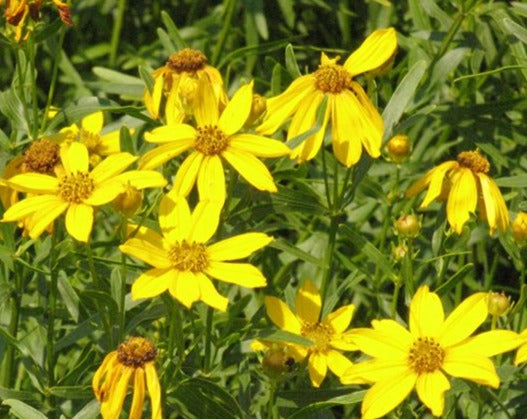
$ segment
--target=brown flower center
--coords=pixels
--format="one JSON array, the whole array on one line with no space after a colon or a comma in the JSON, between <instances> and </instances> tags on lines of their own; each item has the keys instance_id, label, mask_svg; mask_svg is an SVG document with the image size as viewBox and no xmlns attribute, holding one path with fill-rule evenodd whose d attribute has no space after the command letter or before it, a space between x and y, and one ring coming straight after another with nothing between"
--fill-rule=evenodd
<instances>
[{"instance_id":1,"label":"brown flower center","mask_svg":"<svg viewBox=\"0 0 527 419\"><path fill-rule=\"evenodd\" d=\"M314 73L315 81L315 85L317 89L325 93L339 93L343 90L350 87L352 81L352 77L343 66L332 64L328 64L326 65L320 65L318 69Z\"/></svg>"},{"instance_id":2,"label":"brown flower center","mask_svg":"<svg viewBox=\"0 0 527 419\"><path fill-rule=\"evenodd\" d=\"M335 332L333 328L329 325L317 322L318 323L313 323L305 322L302 326L301 331L301 335L311 340L316 346L309 348L313 352L319 352L323 353L330 349L330 342Z\"/></svg>"},{"instance_id":3,"label":"brown flower center","mask_svg":"<svg viewBox=\"0 0 527 419\"><path fill-rule=\"evenodd\" d=\"M188 48L182 50L171 54L167 63L167 67L174 71L178 73L185 72L195 72L199 70L203 69L207 62L207 58L201 51Z\"/></svg>"},{"instance_id":4,"label":"brown flower center","mask_svg":"<svg viewBox=\"0 0 527 419\"><path fill-rule=\"evenodd\" d=\"M37 172L43 174L52 174L55 166L59 161L59 146L56 144L46 139L41 139L32 143L28 149L24 152L24 162L26 171Z\"/></svg>"},{"instance_id":5,"label":"brown flower center","mask_svg":"<svg viewBox=\"0 0 527 419\"><path fill-rule=\"evenodd\" d=\"M475 173L488 173L490 170L490 163L480 152L476 150L474 151L466 151L459 154L457 158L457 162L463 167L467 168L471 170Z\"/></svg>"},{"instance_id":6,"label":"brown flower center","mask_svg":"<svg viewBox=\"0 0 527 419\"><path fill-rule=\"evenodd\" d=\"M88 173L84 172L77 172L79 173L63 176L59 180L59 196L65 201L71 203L79 203L90 196L94 189L94 182Z\"/></svg>"},{"instance_id":7,"label":"brown flower center","mask_svg":"<svg viewBox=\"0 0 527 419\"><path fill-rule=\"evenodd\" d=\"M197 128L197 132L194 145L195 149L202 153L206 155L215 155L220 153L227 147L228 143L228 138L223 131L216 126L208 125Z\"/></svg>"},{"instance_id":8,"label":"brown flower center","mask_svg":"<svg viewBox=\"0 0 527 419\"><path fill-rule=\"evenodd\" d=\"M424 337L419 337L413 344L410 350L408 360L411 368L418 374L433 372L440 368L443 362L445 355L444 351L434 338Z\"/></svg>"},{"instance_id":9,"label":"brown flower center","mask_svg":"<svg viewBox=\"0 0 527 419\"><path fill-rule=\"evenodd\" d=\"M169 258L174 268L180 271L202 272L208 267L208 257L206 247L200 243L189 243L185 240L181 241L172 246L168 253Z\"/></svg>"},{"instance_id":10,"label":"brown flower center","mask_svg":"<svg viewBox=\"0 0 527 419\"><path fill-rule=\"evenodd\" d=\"M143 367L145 363L149 362L155 359L157 355L157 350L153 343L146 338L138 337L132 337L120 345L117 351L117 358L120 363L126 366L136 368Z\"/></svg>"}]
</instances>

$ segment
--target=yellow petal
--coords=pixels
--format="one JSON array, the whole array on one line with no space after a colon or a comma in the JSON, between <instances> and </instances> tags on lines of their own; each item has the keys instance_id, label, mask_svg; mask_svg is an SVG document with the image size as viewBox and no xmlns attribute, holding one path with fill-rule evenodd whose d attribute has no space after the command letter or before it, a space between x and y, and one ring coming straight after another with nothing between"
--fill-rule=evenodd
<instances>
[{"instance_id":1,"label":"yellow petal","mask_svg":"<svg viewBox=\"0 0 527 419\"><path fill-rule=\"evenodd\" d=\"M93 209L91 206L80 203L81 204L70 204L66 214L65 222L68 233L77 240L83 242L87 243L92 230L93 222Z\"/></svg>"},{"instance_id":2,"label":"yellow petal","mask_svg":"<svg viewBox=\"0 0 527 419\"><path fill-rule=\"evenodd\" d=\"M452 169L458 167L458 163L455 161L447 161L434 168L427 172L425 176L410 186L410 188L405 192L407 197L415 196L428 185L430 185L420 208L425 208L435 199L440 196L443 188L443 183L446 173Z\"/></svg>"},{"instance_id":3,"label":"yellow petal","mask_svg":"<svg viewBox=\"0 0 527 419\"><path fill-rule=\"evenodd\" d=\"M415 338L420 337L437 337L444 320L444 313L442 304L437 294L430 292L428 286L422 286L417 291L412 299L410 306L409 321L410 331Z\"/></svg>"},{"instance_id":4,"label":"yellow petal","mask_svg":"<svg viewBox=\"0 0 527 419\"><path fill-rule=\"evenodd\" d=\"M266 280L262 273L257 268L250 264L244 263L228 263L213 261L209 261L208 267L206 268L205 272L212 277L222 281L235 284L249 288L262 287L267 284Z\"/></svg>"},{"instance_id":5,"label":"yellow petal","mask_svg":"<svg viewBox=\"0 0 527 419\"><path fill-rule=\"evenodd\" d=\"M210 260L217 261L227 261L241 259L249 256L257 250L269 244L274 238L263 233L245 233L221 241L213 244L207 247L207 252Z\"/></svg>"},{"instance_id":6,"label":"yellow petal","mask_svg":"<svg viewBox=\"0 0 527 419\"><path fill-rule=\"evenodd\" d=\"M83 200L83 203L93 206L98 206L103 205L112 201L121 193L125 190L126 185L119 181L114 178L103 182L95 186L95 188L89 197Z\"/></svg>"},{"instance_id":7,"label":"yellow petal","mask_svg":"<svg viewBox=\"0 0 527 419\"><path fill-rule=\"evenodd\" d=\"M470 169L460 167L457 171L455 178L452 179L452 184L447 203L447 218L450 225L456 233L461 234L464 225L469 218L470 213L474 213L477 205L477 200L478 196L475 176Z\"/></svg>"},{"instance_id":8,"label":"yellow petal","mask_svg":"<svg viewBox=\"0 0 527 419\"><path fill-rule=\"evenodd\" d=\"M195 274L189 271L179 271L175 279L170 282L169 287L169 291L171 295L183 304L186 308L190 308L192 304L200 299L200 291L198 282Z\"/></svg>"},{"instance_id":9,"label":"yellow petal","mask_svg":"<svg viewBox=\"0 0 527 419\"><path fill-rule=\"evenodd\" d=\"M193 152L185 159L177 171L176 176L173 182L173 192L184 197L189 195L196 181L198 174L198 172L203 162L204 154L197 152Z\"/></svg>"},{"instance_id":10,"label":"yellow petal","mask_svg":"<svg viewBox=\"0 0 527 419\"><path fill-rule=\"evenodd\" d=\"M504 200L499 189L493 180L484 173L477 173L477 174L481 188L486 217L490 228L490 234L493 234L497 227L502 231L504 231L508 228L509 222L508 211Z\"/></svg>"},{"instance_id":11,"label":"yellow petal","mask_svg":"<svg viewBox=\"0 0 527 419\"><path fill-rule=\"evenodd\" d=\"M507 330L493 330L491 331L481 333L464 341L456 346L460 350L464 350L468 353L475 353L479 355L489 357L513 350L523 343L523 339L517 333Z\"/></svg>"},{"instance_id":12,"label":"yellow petal","mask_svg":"<svg viewBox=\"0 0 527 419\"><path fill-rule=\"evenodd\" d=\"M345 331L348 327L355 311L355 306L352 304L343 306L331 313L327 315L323 322L331 325L336 333L341 333Z\"/></svg>"},{"instance_id":13,"label":"yellow petal","mask_svg":"<svg viewBox=\"0 0 527 419\"><path fill-rule=\"evenodd\" d=\"M156 268L148 271L139 276L132 285L131 291L133 300L148 298L151 298L161 294L167 290L168 290L171 283L176 280L177 275L177 271L171 268Z\"/></svg>"},{"instance_id":14,"label":"yellow petal","mask_svg":"<svg viewBox=\"0 0 527 419\"><path fill-rule=\"evenodd\" d=\"M299 335L301 334L301 324L294 314L291 311L287 305L277 298L275 297L266 296L264 300L266 308L267 313L272 322L277 326L282 329L289 332Z\"/></svg>"},{"instance_id":15,"label":"yellow petal","mask_svg":"<svg viewBox=\"0 0 527 419\"><path fill-rule=\"evenodd\" d=\"M144 101L145 99L145 104L149 112L155 119L159 119L159 111L160 105L163 95L164 81L164 77L162 73L160 76L156 77L155 76L153 90L151 95L147 88L145 90Z\"/></svg>"},{"instance_id":16,"label":"yellow petal","mask_svg":"<svg viewBox=\"0 0 527 419\"><path fill-rule=\"evenodd\" d=\"M487 293L476 293L467 298L447 317L439 334L438 339L439 344L443 347L451 346L460 342L469 336L484 322L488 315L487 297Z\"/></svg>"},{"instance_id":17,"label":"yellow petal","mask_svg":"<svg viewBox=\"0 0 527 419\"><path fill-rule=\"evenodd\" d=\"M349 338L351 342L356 344L361 351L373 357L393 360L402 359L406 359L408 354L411 339L408 332L403 333L398 329L394 329L389 332L385 330L378 330L366 328L358 328L346 333L345 336Z\"/></svg>"},{"instance_id":18,"label":"yellow petal","mask_svg":"<svg viewBox=\"0 0 527 419\"><path fill-rule=\"evenodd\" d=\"M198 175L198 191L201 200L205 200L214 201L222 204L225 200L226 194L225 178L223 165L219 156L217 154L212 156L205 156L200 167Z\"/></svg>"},{"instance_id":19,"label":"yellow petal","mask_svg":"<svg viewBox=\"0 0 527 419\"><path fill-rule=\"evenodd\" d=\"M74 174L78 172L88 172L89 164L89 156L87 148L82 144L78 142L73 142L67 147L60 147L60 155L62 163L65 169L68 174Z\"/></svg>"},{"instance_id":20,"label":"yellow petal","mask_svg":"<svg viewBox=\"0 0 527 419\"><path fill-rule=\"evenodd\" d=\"M44 207L48 208L58 206L69 205L55 195L41 195L39 196L35 196L24 199L16 203L7 209L3 216L2 221L7 222L20 220L35 212L42 214L42 208Z\"/></svg>"},{"instance_id":21,"label":"yellow petal","mask_svg":"<svg viewBox=\"0 0 527 419\"><path fill-rule=\"evenodd\" d=\"M127 234L128 238L135 238L147 241L151 244L156 247L163 248L163 237L159 233L144 226L140 226L138 229L138 226L133 224L127 224Z\"/></svg>"},{"instance_id":22,"label":"yellow petal","mask_svg":"<svg viewBox=\"0 0 527 419\"><path fill-rule=\"evenodd\" d=\"M297 315L302 321L312 323L318 323L322 304L319 291L315 284L308 278L302 285L296 294L295 309Z\"/></svg>"},{"instance_id":23,"label":"yellow petal","mask_svg":"<svg viewBox=\"0 0 527 419\"><path fill-rule=\"evenodd\" d=\"M165 186L167 182L161 173L155 171L149 170L131 170L123 173L115 177L114 180L122 182L125 185L130 185L139 190L147 188L160 188Z\"/></svg>"},{"instance_id":24,"label":"yellow petal","mask_svg":"<svg viewBox=\"0 0 527 419\"><path fill-rule=\"evenodd\" d=\"M321 384L325 377L327 373L327 369L328 367L326 357L325 355L315 352L310 355L308 361L308 369L311 382L314 387L318 388Z\"/></svg>"},{"instance_id":25,"label":"yellow petal","mask_svg":"<svg viewBox=\"0 0 527 419\"><path fill-rule=\"evenodd\" d=\"M390 379L395 376L400 376L414 373L409 368L407 359L395 360L371 359L366 361L354 364L344 372L340 379L343 384L354 384L369 383L389 380Z\"/></svg>"},{"instance_id":26,"label":"yellow petal","mask_svg":"<svg viewBox=\"0 0 527 419\"><path fill-rule=\"evenodd\" d=\"M141 158L139 162L139 169L154 169L160 166L164 163L174 158L189 149L193 146L194 140L185 140L175 143L167 143L157 147L145 153Z\"/></svg>"},{"instance_id":27,"label":"yellow petal","mask_svg":"<svg viewBox=\"0 0 527 419\"><path fill-rule=\"evenodd\" d=\"M463 348L454 347L447 349L442 365L442 369L451 376L468 379L477 383L490 386L497 389L500 381L493 364L489 358L473 353L465 351Z\"/></svg>"},{"instance_id":28,"label":"yellow petal","mask_svg":"<svg viewBox=\"0 0 527 419\"><path fill-rule=\"evenodd\" d=\"M98 111L89 115L88 115L82 119L81 124L82 128L87 131L94 134L99 134L103 128L104 120L104 116L102 111Z\"/></svg>"},{"instance_id":29,"label":"yellow petal","mask_svg":"<svg viewBox=\"0 0 527 419\"><path fill-rule=\"evenodd\" d=\"M221 311L226 311L228 303L228 299L219 294L214 286L210 280L204 274L198 273L196 275L200 291L200 299L206 304Z\"/></svg>"},{"instance_id":30,"label":"yellow petal","mask_svg":"<svg viewBox=\"0 0 527 419\"><path fill-rule=\"evenodd\" d=\"M118 418L121 411L127 391L128 385L133 369L129 367L123 367L121 375L109 399L109 417Z\"/></svg>"},{"instance_id":31,"label":"yellow petal","mask_svg":"<svg viewBox=\"0 0 527 419\"><path fill-rule=\"evenodd\" d=\"M362 419L370 419L379 418L385 415L391 411L396 407L409 395L415 384L418 376L412 372L408 371L400 375L396 375L388 379L376 383L368 390L364 397L361 408Z\"/></svg>"},{"instance_id":32,"label":"yellow petal","mask_svg":"<svg viewBox=\"0 0 527 419\"><path fill-rule=\"evenodd\" d=\"M217 229L219 223L219 219L223 203L219 203L211 201L200 201L195 208L191 216L190 227L188 235L188 239L190 242L205 243L213 236Z\"/></svg>"},{"instance_id":33,"label":"yellow petal","mask_svg":"<svg viewBox=\"0 0 527 419\"><path fill-rule=\"evenodd\" d=\"M339 352L335 350L329 350L327 354L326 353L326 358L327 364L329 368L336 376L341 377L353 364L348 358Z\"/></svg>"},{"instance_id":34,"label":"yellow petal","mask_svg":"<svg viewBox=\"0 0 527 419\"><path fill-rule=\"evenodd\" d=\"M95 183L101 183L107 180L111 179L125 170L130 165L137 160L137 157L127 152L118 153L108 156L95 167L89 175L94 179Z\"/></svg>"},{"instance_id":35,"label":"yellow petal","mask_svg":"<svg viewBox=\"0 0 527 419\"><path fill-rule=\"evenodd\" d=\"M151 401L152 419L162 419L161 398L161 390L160 386L159 381L155 367L152 362L147 362L145 365L146 380L147 386Z\"/></svg>"},{"instance_id":36,"label":"yellow petal","mask_svg":"<svg viewBox=\"0 0 527 419\"><path fill-rule=\"evenodd\" d=\"M360 159L362 152L362 145L361 140L363 135L363 131L359 115L360 111L357 99L351 92L342 92L341 94L333 95L330 103L332 116L332 146L336 159L347 167L355 165Z\"/></svg>"},{"instance_id":37,"label":"yellow petal","mask_svg":"<svg viewBox=\"0 0 527 419\"><path fill-rule=\"evenodd\" d=\"M448 380L442 372L438 370L431 373L424 373L419 375L416 384L416 389L419 399L429 408L430 408L434 416L440 416L443 414L444 406L444 392L451 388Z\"/></svg>"},{"instance_id":38,"label":"yellow petal","mask_svg":"<svg viewBox=\"0 0 527 419\"><path fill-rule=\"evenodd\" d=\"M45 194L56 194L58 190L58 179L51 176L38 173L25 173L14 176L7 180L7 185L16 190L30 193Z\"/></svg>"},{"instance_id":39,"label":"yellow petal","mask_svg":"<svg viewBox=\"0 0 527 419\"><path fill-rule=\"evenodd\" d=\"M527 361L527 343L524 343L523 345L519 347L514 360L514 364L517 365L526 361Z\"/></svg>"},{"instance_id":40,"label":"yellow petal","mask_svg":"<svg viewBox=\"0 0 527 419\"><path fill-rule=\"evenodd\" d=\"M397 40L395 28L379 29L370 34L357 50L350 55L344 64L347 71L353 76L357 75L377 69L390 60L397 50Z\"/></svg>"},{"instance_id":41,"label":"yellow petal","mask_svg":"<svg viewBox=\"0 0 527 419\"><path fill-rule=\"evenodd\" d=\"M68 208L68 204L64 202L51 203L46 206L42 206L39 211L33 213L32 218L32 224L30 228L29 235L32 239L38 238L44 231L48 229L49 225L57 218Z\"/></svg>"},{"instance_id":42,"label":"yellow petal","mask_svg":"<svg viewBox=\"0 0 527 419\"><path fill-rule=\"evenodd\" d=\"M190 140L194 140L196 136L196 130L192 126L185 124L178 124L174 125L166 125L158 127L154 129L150 132L145 133L145 140L148 142L158 144L177 142L182 142L186 143Z\"/></svg>"},{"instance_id":43,"label":"yellow petal","mask_svg":"<svg viewBox=\"0 0 527 419\"><path fill-rule=\"evenodd\" d=\"M151 243L147 241L136 238L133 238L128 240L118 248L123 252L147 263L157 268L169 268L171 264L166 250L162 248L156 247Z\"/></svg>"},{"instance_id":44,"label":"yellow petal","mask_svg":"<svg viewBox=\"0 0 527 419\"><path fill-rule=\"evenodd\" d=\"M277 189L272 176L266 166L259 160L251 154L238 150L230 150L228 149L222 152L222 155L237 172L249 183L256 188L263 191L276 192Z\"/></svg>"},{"instance_id":45,"label":"yellow petal","mask_svg":"<svg viewBox=\"0 0 527 419\"><path fill-rule=\"evenodd\" d=\"M198 126L213 125L217 125L219 114L218 105L218 100L215 95L212 87L209 81L206 77L201 77L198 82L195 101L196 105L194 111L194 115Z\"/></svg>"},{"instance_id":46,"label":"yellow petal","mask_svg":"<svg viewBox=\"0 0 527 419\"><path fill-rule=\"evenodd\" d=\"M141 419L143 411L143 407L145 396L145 374L143 368L135 368L134 378L133 393L132 406L131 404L129 419Z\"/></svg>"},{"instance_id":47,"label":"yellow petal","mask_svg":"<svg viewBox=\"0 0 527 419\"><path fill-rule=\"evenodd\" d=\"M287 145L280 141L266 138L266 137L250 134L236 134L229 139L229 147L233 149L244 151L257 157L263 157L267 158L272 157L279 157L288 155L292 152Z\"/></svg>"},{"instance_id":48,"label":"yellow petal","mask_svg":"<svg viewBox=\"0 0 527 419\"><path fill-rule=\"evenodd\" d=\"M239 131L245 123L250 113L252 104L252 99L253 81L239 88L220 116L218 123L218 127L228 136L229 136Z\"/></svg>"},{"instance_id":49,"label":"yellow petal","mask_svg":"<svg viewBox=\"0 0 527 419\"><path fill-rule=\"evenodd\" d=\"M293 81L291 85L281 94L275 97L268 99L266 103L267 110L262 124L256 129L258 133L265 135L270 135L277 131L284 122L299 108L300 104L304 102L304 99L315 91L315 78L311 75L302 76Z\"/></svg>"},{"instance_id":50,"label":"yellow petal","mask_svg":"<svg viewBox=\"0 0 527 419\"><path fill-rule=\"evenodd\" d=\"M120 131L113 131L100 136L100 142L97 150L99 155L107 156L113 154L119 153L121 151L120 146Z\"/></svg>"},{"instance_id":51,"label":"yellow petal","mask_svg":"<svg viewBox=\"0 0 527 419\"><path fill-rule=\"evenodd\" d=\"M103 394L101 394L101 381L103 377L107 374L110 369L110 366L117 361L117 351L112 351L104 358L103 362L94 375L92 381L92 388L96 397L99 402L101 403Z\"/></svg>"},{"instance_id":52,"label":"yellow petal","mask_svg":"<svg viewBox=\"0 0 527 419\"><path fill-rule=\"evenodd\" d=\"M171 192L164 196L160 204L159 211L159 223L164 236L168 238L170 242L180 241L188 238L189 231L191 224L191 212L187 200L183 197L177 195L176 191L172 190Z\"/></svg>"}]
</instances>

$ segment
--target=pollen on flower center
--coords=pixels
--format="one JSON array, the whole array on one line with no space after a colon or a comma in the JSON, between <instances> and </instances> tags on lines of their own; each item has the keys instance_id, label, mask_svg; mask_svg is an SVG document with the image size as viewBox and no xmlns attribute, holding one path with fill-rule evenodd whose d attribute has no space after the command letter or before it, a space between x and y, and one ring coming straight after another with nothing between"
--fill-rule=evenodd
<instances>
[{"instance_id":1,"label":"pollen on flower center","mask_svg":"<svg viewBox=\"0 0 527 419\"><path fill-rule=\"evenodd\" d=\"M206 248L202 243L189 243L185 240L181 241L172 246L168 253L169 258L174 268L180 271L203 272L208 265L208 258Z\"/></svg>"},{"instance_id":2,"label":"pollen on flower center","mask_svg":"<svg viewBox=\"0 0 527 419\"><path fill-rule=\"evenodd\" d=\"M228 143L228 138L223 131L216 126L209 125L205 125L197 128L197 133L195 139L195 149L202 153L206 155L215 155L220 153L227 147Z\"/></svg>"},{"instance_id":3,"label":"pollen on flower center","mask_svg":"<svg viewBox=\"0 0 527 419\"><path fill-rule=\"evenodd\" d=\"M344 67L336 64L330 64L328 65L320 65L318 69L314 73L316 88L325 93L339 93L350 86L353 77L348 73Z\"/></svg>"},{"instance_id":4,"label":"pollen on flower center","mask_svg":"<svg viewBox=\"0 0 527 419\"><path fill-rule=\"evenodd\" d=\"M59 161L59 146L46 139L42 139L32 143L28 149L24 152L24 162L26 171L35 172L45 174L52 174L55 166Z\"/></svg>"},{"instance_id":5,"label":"pollen on flower center","mask_svg":"<svg viewBox=\"0 0 527 419\"><path fill-rule=\"evenodd\" d=\"M206 65L207 61L206 57L201 51L188 48L182 50L174 53L170 55L167 65L170 69L178 73L185 72L195 72L202 69Z\"/></svg>"},{"instance_id":6,"label":"pollen on flower center","mask_svg":"<svg viewBox=\"0 0 527 419\"><path fill-rule=\"evenodd\" d=\"M79 203L90 196L94 189L94 182L88 173L84 172L77 172L79 173L64 176L60 178L58 187L59 191L59 196L65 201L72 203Z\"/></svg>"},{"instance_id":7,"label":"pollen on flower center","mask_svg":"<svg viewBox=\"0 0 527 419\"><path fill-rule=\"evenodd\" d=\"M476 150L474 151L466 151L459 154L457 158L457 162L462 166L471 170L475 173L488 173L490 170L490 164L488 160Z\"/></svg>"},{"instance_id":8,"label":"pollen on flower center","mask_svg":"<svg viewBox=\"0 0 527 419\"><path fill-rule=\"evenodd\" d=\"M305 322L302 326L301 331L301 335L309 339L315 343L315 347L311 348L313 352L324 352L328 350L330 346L331 339L334 334L333 328L329 325L324 324L320 323L311 323Z\"/></svg>"},{"instance_id":9,"label":"pollen on flower center","mask_svg":"<svg viewBox=\"0 0 527 419\"><path fill-rule=\"evenodd\" d=\"M117 350L117 358L120 363L126 366L136 368L143 367L144 364L155 359L157 355L157 350L153 343L146 338L138 337L131 337L125 342L121 344Z\"/></svg>"},{"instance_id":10,"label":"pollen on flower center","mask_svg":"<svg viewBox=\"0 0 527 419\"><path fill-rule=\"evenodd\" d=\"M425 337L419 337L413 344L410 350L408 360L411 368L418 374L427 373L435 371L441 367L445 356L445 352L437 342L433 338Z\"/></svg>"},{"instance_id":11,"label":"pollen on flower center","mask_svg":"<svg viewBox=\"0 0 527 419\"><path fill-rule=\"evenodd\" d=\"M96 151L101 142L100 135L86 130L82 127L79 132L79 139L82 144L84 144L89 151L92 152Z\"/></svg>"}]
</instances>

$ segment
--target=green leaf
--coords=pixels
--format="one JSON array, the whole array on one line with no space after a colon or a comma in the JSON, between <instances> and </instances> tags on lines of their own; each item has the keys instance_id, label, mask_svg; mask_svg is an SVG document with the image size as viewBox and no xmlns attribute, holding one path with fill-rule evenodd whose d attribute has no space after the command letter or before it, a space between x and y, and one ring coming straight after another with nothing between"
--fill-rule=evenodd
<instances>
[{"instance_id":1,"label":"green leaf","mask_svg":"<svg viewBox=\"0 0 527 419\"><path fill-rule=\"evenodd\" d=\"M77 323L79 319L79 298L77 294L71 285L64 271L60 271L58 278L58 289L64 303L73 320Z\"/></svg>"},{"instance_id":2,"label":"green leaf","mask_svg":"<svg viewBox=\"0 0 527 419\"><path fill-rule=\"evenodd\" d=\"M527 186L527 174L523 174L521 175L514 176L508 177L504 177L495 179L497 185L501 187L518 188L526 188Z\"/></svg>"},{"instance_id":3,"label":"green leaf","mask_svg":"<svg viewBox=\"0 0 527 419\"><path fill-rule=\"evenodd\" d=\"M117 71L102 67L93 67L92 71L96 75L102 79L113 83L117 83L133 85L138 85L143 88L144 86L142 81L140 78L131 76Z\"/></svg>"},{"instance_id":4,"label":"green leaf","mask_svg":"<svg viewBox=\"0 0 527 419\"><path fill-rule=\"evenodd\" d=\"M36 401L38 398L38 394L34 392L30 391L23 391L4 388L0 386L0 399L15 399L23 401Z\"/></svg>"},{"instance_id":5,"label":"green leaf","mask_svg":"<svg viewBox=\"0 0 527 419\"><path fill-rule=\"evenodd\" d=\"M135 155L136 153L130 132L129 128L125 126L120 127L120 148L122 152L128 152Z\"/></svg>"},{"instance_id":6,"label":"green leaf","mask_svg":"<svg viewBox=\"0 0 527 419\"><path fill-rule=\"evenodd\" d=\"M170 37L171 40L175 43L175 47L179 50L186 48L186 43L182 37L177 27L173 21L169 14L164 11L161 12L161 17Z\"/></svg>"},{"instance_id":7,"label":"green leaf","mask_svg":"<svg viewBox=\"0 0 527 419\"><path fill-rule=\"evenodd\" d=\"M296 79L297 78L301 76L301 73L294 53L294 49L292 45L288 44L285 49L285 63L287 71L289 72L292 77Z\"/></svg>"},{"instance_id":8,"label":"green leaf","mask_svg":"<svg viewBox=\"0 0 527 419\"><path fill-rule=\"evenodd\" d=\"M143 81L149 92L152 92L154 84L154 80L151 74L150 70L143 66L139 66L138 70L140 77Z\"/></svg>"},{"instance_id":9,"label":"green leaf","mask_svg":"<svg viewBox=\"0 0 527 419\"><path fill-rule=\"evenodd\" d=\"M84 406L72 419L94 419L98 417L99 417L100 409L100 403L96 400L92 400Z\"/></svg>"},{"instance_id":10,"label":"green leaf","mask_svg":"<svg viewBox=\"0 0 527 419\"><path fill-rule=\"evenodd\" d=\"M441 296L445 295L449 291L461 281L465 278L467 272L473 269L473 263L467 263L462 267L457 270L447 281L434 291Z\"/></svg>"},{"instance_id":11,"label":"green leaf","mask_svg":"<svg viewBox=\"0 0 527 419\"><path fill-rule=\"evenodd\" d=\"M13 399L7 399L2 402L2 404L10 407L10 413L20 419L48 419L44 414L27 404L19 400Z\"/></svg>"},{"instance_id":12,"label":"green leaf","mask_svg":"<svg viewBox=\"0 0 527 419\"><path fill-rule=\"evenodd\" d=\"M167 56L168 56L173 53L176 49L176 48L169 36L162 28L158 28L157 31L158 36L163 46Z\"/></svg>"},{"instance_id":13,"label":"green leaf","mask_svg":"<svg viewBox=\"0 0 527 419\"><path fill-rule=\"evenodd\" d=\"M29 132L29 127L24 117L23 105L19 97L15 94L14 89L11 89L0 93L0 112L8 118L11 122L13 129L19 130L23 132Z\"/></svg>"},{"instance_id":14,"label":"green leaf","mask_svg":"<svg viewBox=\"0 0 527 419\"><path fill-rule=\"evenodd\" d=\"M83 399L87 398L92 397L93 393L91 386L87 385L82 386L57 386L49 388L50 393L61 398L68 399Z\"/></svg>"},{"instance_id":15,"label":"green leaf","mask_svg":"<svg viewBox=\"0 0 527 419\"><path fill-rule=\"evenodd\" d=\"M334 406L343 405L350 405L357 404L361 402L367 390L362 390L360 391L356 391L352 393L337 396L324 401L312 403L295 411L292 415L288 416L288 419L298 419L307 417L308 415L312 415L323 410L328 409Z\"/></svg>"},{"instance_id":16,"label":"green leaf","mask_svg":"<svg viewBox=\"0 0 527 419\"><path fill-rule=\"evenodd\" d=\"M527 29L508 18L504 19L503 20L503 25L508 31L511 34L524 43L527 44Z\"/></svg>"},{"instance_id":17,"label":"green leaf","mask_svg":"<svg viewBox=\"0 0 527 419\"><path fill-rule=\"evenodd\" d=\"M283 251L297 257L297 258L306 262L311 263L317 266L322 267L323 265L323 261L300 249L299 248L289 244L285 240L277 239L270 243L268 246Z\"/></svg>"},{"instance_id":18,"label":"green leaf","mask_svg":"<svg viewBox=\"0 0 527 419\"><path fill-rule=\"evenodd\" d=\"M284 343L291 343L300 345L305 346L312 346L315 344L311 340L301 336L282 330L271 330L267 331L262 331L257 335L252 338L271 342Z\"/></svg>"},{"instance_id":19,"label":"green leaf","mask_svg":"<svg viewBox=\"0 0 527 419\"><path fill-rule=\"evenodd\" d=\"M60 29L64 27L64 23L59 18L50 23L43 25L37 25L35 30L31 37L34 42L38 43L42 42L58 33Z\"/></svg>"}]
</instances>

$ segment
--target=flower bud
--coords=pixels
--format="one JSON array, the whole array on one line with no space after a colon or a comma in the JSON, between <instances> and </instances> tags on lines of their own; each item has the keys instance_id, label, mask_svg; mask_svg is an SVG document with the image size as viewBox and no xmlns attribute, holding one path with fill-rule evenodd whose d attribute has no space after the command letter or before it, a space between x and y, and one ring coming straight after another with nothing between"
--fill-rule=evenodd
<instances>
[{"instance_id":1,"label":"flower bud","mask_svg":"<svg viewBox=\"0 0 527 419\"><path fill-rule=\"evenodd\" d=\"M409 156L411 151L411 145L409 139L406 135L396 135L390 139L386 145L386 150L389 157L395 163L399 164L406 160Z\"/></svg>"},{"instance_id":2,"label":"flower bud","mask_svg":"<svg viewBox=\"0 0 527 419\"><path fill-rule=\"evenodd\" d=\"M245 127L251 126L266 110L266 99L262 96L256 93L253 95L250 114L245 123Z\"/></svg>"},{"instance_id":3,"label":"flower bud","mask_svg":"<svg viewBox=\"0 0 527 419\"><path fill-rule=\"evenodd\" d=\"M512 233L515 241L521 244L525 242L527 238L527 213L520 211L512 223Z\"/></svg>"},{"instance_id":4,"label":"flower bud","mask_svg":"<svg viewBox=\"0 0 527 419\"><path fill-rule=\"evenodd\" d=\"M398 262L404 259L405 258L407 253L408 253L408 249L406 245L400 245L393 248L392 249L392 257Z\"/></svg>"},{"instance_id":5,"label":"flower bud","mask_svg":"<svg viewBox=\"0 0 527 419\"><path fill-rule=\"evenodd\" d=\"M502 293L490 292L488 296L488 300L487 301L489 314L495 317L498 317L503 315L507 312L510 307L510 297L508 297Z\"/></svg>"},{"instance_id":6,"label":"flower bud","mask_svg":"<svg viewBox=\"0 0 527 419\"><path fill-rule=\"evenodd\" d=\"M139 209L142 203L142 195L141 191L130 185L128 185L124 192L123 192L116 197L113 202L115 208L125 216L130 217Z\"/></svg>"},{"instance_id":7,"label":"flower bud","mask_svg":"<svg viewBox=\"0 0 527 419\"><path fill-rule=\"evenodd\" d=\"M419 233L421 228L421 224L420 219L417 215L413 214L406 214L397 219L394 224L395 229L397 234L407 238L411 238L416 237Z\"/></svg>"},{"instance_id":8,"label":"flower bud","mask_svg":"<svg viewBox=\"0 0 527 419\"><path fill-rule=\"evenodd\" d=\"M276 346L266 351L262 360L262 366L267 375L271 377L277 378L283 374L291 372L295 362L294 358L289 354L286 347Z\"/></svg>"}]
</instances>

